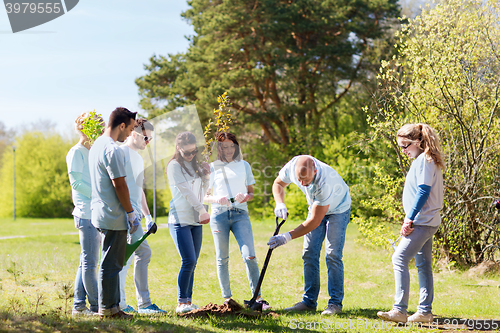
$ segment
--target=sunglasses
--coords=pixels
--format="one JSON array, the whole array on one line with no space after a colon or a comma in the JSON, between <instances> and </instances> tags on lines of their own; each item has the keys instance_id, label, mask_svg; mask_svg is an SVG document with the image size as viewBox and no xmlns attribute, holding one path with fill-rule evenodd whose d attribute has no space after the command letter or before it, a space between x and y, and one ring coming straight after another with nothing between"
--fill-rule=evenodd
<instances>
[{"instance_id":1,"label":"sunglasses","mask_svg":"<svg viewBox=\"0 0 500 333\"><path fill-rule=\"evenodd\" d=\"M188 152L181 150L184 156L186 157L195 156L199 151L197 147L196 149L190 152Z\"/></svg>"},{"instance_id":2,"label":"sunglasses","mask_svg":"<svg viewBox=\"0 0 500 333\"><path fill-rule=\"evenodd\" d=\"M141 124L142 132L143 132L142 136L144 141L147 143L153 138L151 137L149 137L144 134L146 134L144 124ZM138 134L142 135L139 133L138 133Z\"/></svg>"},{"instance_id":3,"label":"sunglasses","mask_svg":"<svg viewBox=\"0 0 500 333\"><path fill-rule=\"evenodd\" d=\"M400 145L402 146L398 146L403 150L406 150L412 143L407 144L409 145L404 146Z\"/></svg>"}]
</instances>

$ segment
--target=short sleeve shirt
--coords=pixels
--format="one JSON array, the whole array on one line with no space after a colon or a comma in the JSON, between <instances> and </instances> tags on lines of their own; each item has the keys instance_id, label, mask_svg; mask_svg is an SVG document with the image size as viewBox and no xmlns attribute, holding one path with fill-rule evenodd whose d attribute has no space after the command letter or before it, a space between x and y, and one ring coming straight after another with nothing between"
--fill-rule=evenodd
<instances>
[{"instance_id":1,"label":"short sleeve shirt","mask_svg":"<svg viewBox=\"0 0 500 333\"><path fill-rule=\"evenodd\" d=\"M199 225L199 214L182 194L177 187L178 184L187 183L189 187L200 201L203 202L204 193L201 178L198 176L190 163L186 163L184 164L189 171L189 174L174 158L167 166L167 176L172 195L170 206L168 222L170 224L193 225Z\"/></svg>"},{"instance_id":2,"label":"short sleeve shirt","mask_svg":"<svg viewBox=\"0 0 500 333\"><path fill-rule=\"evenodd\" d=\"M131 203L133 207L136 212L141 212L142 204L143 185L144 179L144 168L143 159L138 152L135 151L126 145L123 145L119 148L123 150L125 158L126 174L126 182L128 187Z\"/></svg>"},{"instance_id":3,"label":"short sleeve shirt","mask_svg":"<svg viewBox=\"0 0 500 333\"><path fill-rule=\"evenodd\" d=\"M127 230L127 216L125 210L122 206L115 191L111 180L126 176L125 161L124 153L115 142L112 138L105 136L100 136L94 143L90 150L89 157L89 164L92 192L91 210L92 208L92 223L96 228L112 230Z\"/></svg>"},{"instance_id":4,"label":"short sleeve shirt","mask_svg":"<svg viewBox=\"0 0 500 333\"><path fill-rule=\"evenodd\" d=\"M82 181L90 185L90 176L88 160L89 154L89 150L81 144L78 143L70 149L66 157L68 173L80 173L82 176ZM72 195L73 203L75 207L72 213L75 216L84 219L91 219L91 199L72 188Z\"/></svg>"},{"instance_id":5,"label":"short sleeve shirt","mask_svg":"<svg viewBox=\"0 0 500 333\"><path fill-rule=\"evenodd\" d=\"M441 169L432 161L427 161L423 152L413 161L406 177L403 193L403 208L407 216L415 203L417 191L419 185L427 185L432 187L428 198L421 210L415 217L414 224L418 225L433 226L439 226L441 222L440 211L442 210L444 194L443 183L443 178Z\"/></svg>"},{"instance_id":6,"label":"short sleeve shirt","mask_svg":"<svg viewBox=\"0 0 500 333\"><path fill-rule=\"evenodd\" d=\"M343 213L349 209L351 205L351 200L348 187L342 178L333 168L313 157L309 156L313 159L315 166L317 172L311 184L307 186L302 186L297 178L296 171L296 163L301 156L295 156L280 170L279 175L280 179L286 183L293 183L299 187L306 196L310 211L312 205L324 206L329 205L326 215Z\"/></svg>"},{"instance_id":7,"label":"short sleeve shirt","mask_svg":"<svg viewBox=\"0 0 500 333\"><path fill-rule=\"evenodd\" d=\"M255 184L255 181L250 164L243 160L229 162L229 163L218 160L211 163L210 167L211 171L210 175L209 188L212 189L212 195L219 197L220 196L224 196L229 199L234 198L238 193L247 194L247 186ZM248 211L247 203L239 203L236 201L229 207L220 205L216 203L212 203L212 212L222 212L232 207Z\"/></svg>"}]
</instances>

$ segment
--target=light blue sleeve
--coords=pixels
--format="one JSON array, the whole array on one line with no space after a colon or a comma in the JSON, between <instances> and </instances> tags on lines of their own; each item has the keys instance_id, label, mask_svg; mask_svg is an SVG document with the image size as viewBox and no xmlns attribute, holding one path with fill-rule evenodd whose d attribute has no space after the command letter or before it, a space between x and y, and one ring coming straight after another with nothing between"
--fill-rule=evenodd
<instances>
[{"instance_id":1,"label":"light blue sleeve","mask_svg":"<svg viewBox=\"0 0 500 333\"><path fill-rule=\"evenodd\" d=\"M81 172L70 172L69 174L69 178L71 186L73 189L89 198L91 198L91 192L92 194L91 185L83 180L83 177Z\"/></svg>"},{"instance_id":2,"label":"light blue sleeve","mask_svg":"<svg viewBox=\"0 0 500 333\"><path fill-rule=\"evenodd\" d=\"M436 176L437 167L434 162L435 161L427 161L425 157L421 159L421 162L416 171L417 185L416 183L417 186L422 185L426 185L431 186L434 182L435 174Z\"/></svg>"},{"instance_id":3,"label":"light blue sleeve","mask_svg":"<svg viewBox=\"0 0 500 333\"><path fill-rule=\"evenodd\" d=\"M104 161L106 165L106 169L109 175L112 180L117 178L126 177L125 159L123 151L117 146L113 149L111 149L106 153Z\"/></svg>"},{"instance_id":4,"label":"light blue sleeve","mask_svg":"<svg viewBox=\"0 0 500 333\"><path fill-rule=\"evenodd\" d=\"M244 161L245 165L246 174L246 178L245 185L247 186L255 184L255 179L250 165L248 162Z\"/></svg>"},{"instance_id":5,"label":"light blue sleeve","mask_svg":"<svg viewBox=\"0 0 500 333\"><path fill-rule=\"evenodd\" d=\"M173 160L168 164L167 169L167 175L170 186L175 186L179 184L181 184L188 181L186 177L184 175L181 166L176 160Z\"/></svg>"},{"instance_id":6,"label":"light blue sleeve","mask_svg":"<svg viewBox=\"0 0 500 333\"><path fill-rule=\"evenodd\" d=\"M81 152L76 149L72 148L69 152L67 156L67 165L68 173L74 172L83 173L84 165L84 159Z\"/></svg>"},{"instance_id":7,"label":"light blue sleeve","mask_svg":"<svg viewBox=\"0 0 500 333\"><path fill-rule=\"evenodd\" d=\"M292 173L292 163L293 159L287 163L279 172L279 176L281 180L285 183L289 184L292 182L290 176L291 171Z\"/></svg>"}]
</instances>

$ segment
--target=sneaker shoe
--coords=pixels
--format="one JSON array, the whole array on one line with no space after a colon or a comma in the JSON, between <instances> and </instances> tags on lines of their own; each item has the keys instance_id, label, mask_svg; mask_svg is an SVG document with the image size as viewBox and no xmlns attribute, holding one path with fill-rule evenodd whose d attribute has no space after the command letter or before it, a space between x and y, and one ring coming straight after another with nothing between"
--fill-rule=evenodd
<instances>
[{"instance_id":1,"label":"sneaker shoe","mask_svg":"<svg viewBox=\"0 0 500 333\"><path fill-rule=\"evenodd\" d=\"M339 306L332 304L328 304L327 308L320 314L325 315L329 315L338 314L342 312L342 310Z\"/></svg>"},{"instance_id":2,"label":"sneaker shoe","mask_svg":"<svg viewBox=\"0 0 500 333\"><path fill-rule=\"evenodd\" d=\"M190 304L190 305L192 309L192 310L197 309L199 309L199 306L195 304Z\"/></svg>"},{"instance_id":3,"label":"sneaker shoe","mask_svg":"<svg viewBox=\"0 0 500 333\"><path fill-rule=\"evenodd\" d=\"M103 319L116 319L127 320L131 320L133 319L133 315L130 315L120 310L120 311L114 314L110 315L100 315L100 318Z\"/></svg>"},{"instance_id":4,"label":"sneaker shoe","mask_svg":"<svg viewBox=\"0 0 500 333\"><path fill-rule=\"evenodd\" d=\"M138 308L138 313L141 314L154 314L165 313L167 312L161 309L155 304L152 304L147 307L143 308Z\"/></svg>"},{"instance_id":5,"label":"sneaker shoe","mask_svg":"<svg viewBox=\"0 0 500 333\"><path fill-rule=\"evenodd\" d=\"M406 314L404 314L399 311L395 309L393 309L387 312L383 312L381 311L377 312L377 316L382 319L388 321L406 323L408 318Z\"/></svg>"},{"instance_id":6,"label":"sneaker shoe","mask_svg":"<svg viewBox=\"0 0 500 333\"><path fill-rule=\"evenodd\" d=\"M75 316L91 316L97 314L97 313L90 310L86 307L85 308L79 309L73 309L72 311L72 315Z\"/></svg>"},{"instance_id":7,"label":"sneaker shoe","mask_svg":"<svg viewBox=\"0 0 500 333\"><path fill-rule=\"evenodd\" d=\"M179 305L176 308L176 313L183 314L181 313L186 313L194 309L191 304L184 303Z\"/></svg>"},{"instance_id":8,"label":"sneaker shoe","mask_svg":"<svg viewBox=\"0 0 500 333\"><path fill-rule=\"evenodd\" d=\"M284 311L291 311L295 312L304 311L314 311L317 309L310 307L309 307L302 302L299 302L297 303L291 307L285 308Z\"/></svg>"},{"instance_id":9,"label":"sneaker shoe","mask_svg":"<svg viewBox=\"0 0 500 333\"><path fill-rule=\"evenodd\" d=\"M417 312L407 318L408 323L409 322L420 323L425 323L432 322L434 317L433 318L433 314L429 312L430 313L425 314L420 312Z\"/></svg>"},{"instance_id":10,"label":"sneaker shoe","mask_svg":"<svg viewBox=\"0 0 500 333\"><path fill-rule=\"evenodd\" d=\"M123 309L120 310L122 311L129 314L133 313L137 313L137 312L132 306L128 305Z\"/></svg>"}]
</instances>

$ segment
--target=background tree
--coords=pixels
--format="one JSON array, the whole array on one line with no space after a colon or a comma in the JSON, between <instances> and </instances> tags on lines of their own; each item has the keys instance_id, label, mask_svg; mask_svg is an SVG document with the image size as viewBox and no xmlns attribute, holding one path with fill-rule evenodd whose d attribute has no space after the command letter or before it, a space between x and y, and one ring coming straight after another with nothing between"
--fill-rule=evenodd
<instances>
[{"instance_id":1,"label":"background tree","mask_svg":"<svg viewBox=\"0 0 500 333\"><path fill-rule=\"evenodd\" d=\"M16 215L20 217L70 217L73 207L71 196L71 189L68 177L65 156L73 144L64 139L58 134L47 132L36 132L26 132L15 139L16 151ZM4 189L0 194L0 216L7 217L12 217L13 201L13 168L12 149L5 149L3 157L4 162L0 171L0 179Z\"/></svg>"},{"instance_id":2,"label":"background tree","mask_svg":"<svg viewBox=\"0 0 500 333\"><path fill-rule=\"evenodd\" d=\"M379 179L386 179L388 183L386 195L382 198L373 198L367 202L385 211L387 215L386 221L400 224L403 219L400 201L401 184L411 162L401 152L395 141L395 133L399 127L408 122L425 122L437 129L441 137L447 168L444 178L445 190L445 204L441 215L443 222L436 235L436 242L442 254L451 261L465 266L492 259L499 248L500 233L498 216L493 214L490 205L493 198L498 195L499 181L498 172L499 160L500 122L499 118L500 92L500 6L497 1L461 0L450 0L427 10L405 27L399 35L398 56L392 61L383 61L380 76L380 88L376 95L373 107L368 110L368 117L377 137L383 138L393 149L394 159L398 161L400 172L398 177L389 176L394 170L381 170ZM365 226L372 232L376 225L368 219Z\"/></svg>"},{"instance_id":3,"label":"background tree","mask_svg":"<svg viewBox=\"0 0 500 333\"><path fill-rule=\"evenodd\" d=\"M4 150L9 147L10 143L13 141L14 131L7 128L4 123L0 121L0 168L2 165L2 158Z\"/></svg>"},{"instance_id":4,"label":"background tree","mask_svg":"<svg viewBox=\"0 0 500 333\"><path fill-rule=\"evenodd\" d=\"M399 11L395 0L370 1L366 0L313 0L282 1L278 0L250 1L245 0L223 1L194 0L189 2L191 8L182 14L194 27L195 35L190 37L190 46L186 53L153 56L145 66L148 74L136 80L142 98L141 105L150 118L184 105L195 104L203 122L207 123L211 110L216 106L213 97L227 91L233 104L233 124L231 130L238 134L246 160L252 164L257 181L255 202L250 208L261 214L270 214L270 186L277 172L290 157L297 154L312 154L321 159L327 158L332 162L338 161L336 154L351 154L353 161L360 157L357 147L348 148L356 138L351 133L367 126L361 106L366 94L361 83L367 84L374 64L391 52L392 44L387 52L386 33ZM331 150L331 139L343 144ZM345 171L358 176L356 170Z\"/></svg>"}]
</instances>

